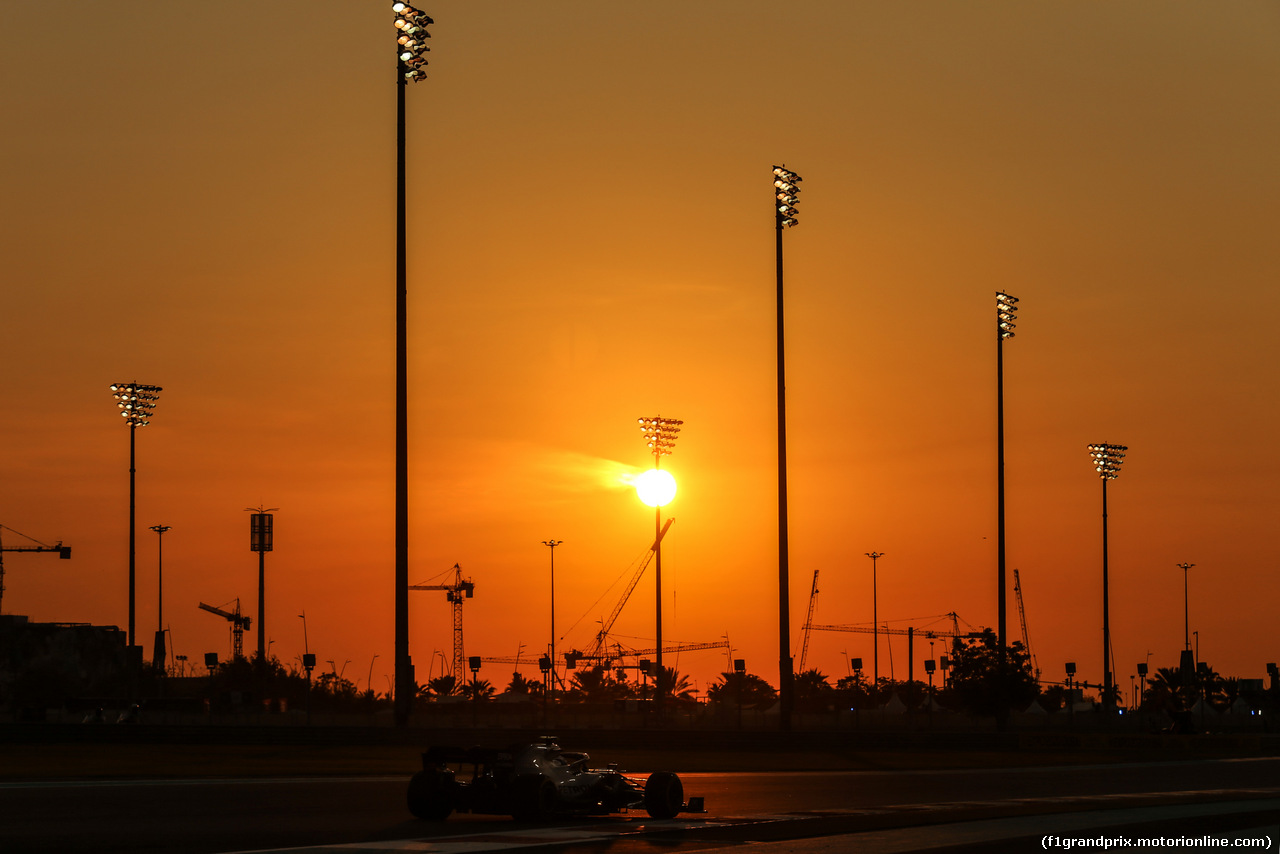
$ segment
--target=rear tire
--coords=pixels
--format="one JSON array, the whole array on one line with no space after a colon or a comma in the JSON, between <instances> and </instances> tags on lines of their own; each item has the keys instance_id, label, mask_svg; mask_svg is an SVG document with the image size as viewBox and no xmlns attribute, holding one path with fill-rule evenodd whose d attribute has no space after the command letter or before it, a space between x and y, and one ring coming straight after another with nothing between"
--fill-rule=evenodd
<instances>
[{"instance_id":1,"label":"rear tire","mask_svg":"<svg viewBox=\"0 0 1280 854\"><path fill-rule=\"evenodd\" d=\"M659 819L670 819L679 814L684 804L682 783L677 775L671 772L654 772L646 781L644 793L644 806L650 816Z\"/></svg>"},{"instance_id":2,"label":"rear tire","mask_svg":"<svg viewBox=\"0 0 1280 854\"><path fill-rule=\"evenodd\" d=\"M409 783L407 794L407 803L409 811L418 819L437 821L444 821L453 811L453 799L454 776L452 772L447 770L427 770L415 773Z\"/></svg>"}]
</instances>

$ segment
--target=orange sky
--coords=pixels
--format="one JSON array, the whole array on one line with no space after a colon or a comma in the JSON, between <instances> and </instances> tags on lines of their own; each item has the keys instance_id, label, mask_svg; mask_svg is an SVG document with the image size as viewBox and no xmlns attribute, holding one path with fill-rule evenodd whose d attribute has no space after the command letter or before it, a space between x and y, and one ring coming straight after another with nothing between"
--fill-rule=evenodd
<instances>
[{"instance_id":1,"label":"orange sky","mask_svg":"<svg viewBox=\"0 0 1280 854\"><path fill-rule=\"evenodd\" d=\"M751 670L777 682L772 164L782 161L803 176L799 226L786 234L793 650L798 654L812 571L821 570L818 622L871 622L870 550L880 550L878 614L900 628L952 610L974 627L995 624L995 291L1021 298L1017 335L1005 348L1009 568L1021 570L1033 651L1049 679L1073 659L1085 680L1101 678L1101 489L1085 448L1092 441L1132 448L1110 496L1112 634L1118 682L1127 690L1136 662L1174 666L1183 638L1182 562L1191 562L1191 620L1204 658L1225 674L1260 678L1277 648L1277 279L1280 274L1280 14L1271 2L877 3L435 3L430 79L409 89L411 580L421 583L459 562L477 587L464 609L468 654L509 656L547 644L549 538L556 538L556 627L583 646L615 599L598 599L649 545L653 516L617 478L649 465L634 419L658 414L686 421L669 468L681 483L663 556L667 639L730 642ZM3 371L7 391L0 524L75 548L72 561L9 554L3 610L41 620L126 625L128 436L106 386L127 379L165 387L153 425L138 433L138 632L148 645L156 627L154 523L173 526L165 538L165 618L178 654L228 653L227 625L196 604L257 603L246 506L276 506L276 551L268 556L268 632L282 661L302 654L302 611L316 656L385 692L392 662L395 89L392 14L382 0L162 5L121 3L6 4L0 15L4 84ZM450 653L449 609L441 593L413 593L411 644L420 679ZM838 677L848 655L871 659L869 635L814 633L808 663ZM652 638L653 586L643 582L616 628L631 638ZM722 651L681 655L678 666L705 687L726 664ZM893 672L905 676L905 643L897 642ZM1010 591L1009 636L1020 635ZM504 685L509 667L481 673Z\"/></svg>"}]
</instances>

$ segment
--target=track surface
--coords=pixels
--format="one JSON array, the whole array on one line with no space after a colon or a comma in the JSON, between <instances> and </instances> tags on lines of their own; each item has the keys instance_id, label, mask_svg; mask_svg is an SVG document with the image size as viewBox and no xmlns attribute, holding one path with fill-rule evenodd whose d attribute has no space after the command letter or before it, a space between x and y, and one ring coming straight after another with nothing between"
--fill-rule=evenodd
<instances>
[{"instance_id":1,"label":"track surface","mask_svg":"<svg viewBox=\"0 0 1280 854\"><path fill-rule=\"evenodd\" d=\"M535 826L486 817L458 816L437 824L414 821L404 809L405 777L0 783L0 852L171 852L193 854L306 848L347 851L485 851L537 846L545 850L698 850L774 840L786 850L841 850L833 835L859 833L859 850L928 850L949 845L980 845L973 850L999 850L991 840L975 842L967 834L983 822L1020 820L1031 824L992 832L1021 834L1016 851L1043 834L1065 833L1069 813L1096 816L1092 821L1176 832L1271 828L1272 848L1280 831L1280 759L1255 759L1072 767L950 771L684 774L686 794L705 796L708 814L660 823L636 815ZM889 831L908 834L890 848L878 849L871 843ZM812 848L823 843L783 841L825 836L835 848Z\"/></svg>"}]
</instances>

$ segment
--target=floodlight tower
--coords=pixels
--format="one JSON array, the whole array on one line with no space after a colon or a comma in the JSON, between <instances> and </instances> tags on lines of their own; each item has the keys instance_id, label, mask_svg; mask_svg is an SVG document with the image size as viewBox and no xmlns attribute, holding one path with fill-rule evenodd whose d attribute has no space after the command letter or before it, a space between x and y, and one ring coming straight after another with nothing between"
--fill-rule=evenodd
<instances>
[{"instance_id":1,"label":"floodlight tower","mask_svg":"<svg viewBox=\"0 0 1280 854\"><path fill-rule=\"evenodd\" d=\"M1110 711L1114 706L1110 653L1111 648L1109 614L1108 559L1107 497L1107 482L1117 478L1127 450L1127 446L1101 443L1088 445L1095 469L1102 481L1102 600L1103 632L1103 709Z\"/></svg>"},{"instance_id":2,"label":"floodlight tower","mask_svg":"<svg viewBox=\"0 0 1280 854\"><path fill-rule=\"evenodd\" d=\"M1018 299L1002 292L996 292L997 327L997 467L998 471L997 508L998 519L997 538L997 597L998 615L997 626L999 657L1002 664L1006 656L1006 567L1005 500L1004 419L1003 350L1004 341L1013 337Z\"/></svg>"},{"instance_id":3,"label":"floodlight tower","mask_svg":"<svg viewBox=\"0 0 1280 854\"><path fill-rule=\"evenodd\" d=\"M661 508L665 501L658 499L655 503L655 540L654 551L656 606L656 660L657 674L654 697L655 712L660 714L663 703L663 669L661 558ZM639 418L638 423L643 436L654 459L654 470L659 470L662 457L673 453L675 443L684 421L657 416L652 418Z\"/></svg>"},{"instance_id":4,"label":"floodlight tower","mask_svg":"<svg viewBox=\"0 0 1280 854\"><path fill-rule=\"evenodd\" d=\"M412 665L409 655L408 556L407 359L406 149L405 94L408 82L425 80L428 48L426 41L431 35L425 28L434 20L408 3L392 2L392 10L395 15L397 71L397 203L396 282L396 358L395 568L394 589L395 613L395 662L394 719L397 726L407 726L415 692Z\"/></svg>"},{"instance_id":5,"label":"floodlight tower","mask_svg":"<svg viewBox=\"0 0 1280 854\"><path fill-rule=\"evenodd\" d=\"M778 516L779 568L778 575L779 603L779 724L783 731L790 730L793 704L793 671L789 631L789 563L786 464L785 357L784 334L784 295L783 230L798 224L797 210L800 176L782 166L774 166L772 171L775 191L774 205L776 236L776 309L778 452Z\"/></svg>"},{"instance_id":6,"label":"floodlight tower","mask_svg":"<svg viewBox=\"0 0 1280 854\"><path fill-rule=\"evenodd\" d=\"M550 628L549 659L551 666L549 673L549 679L544 691L544 701L548 700L554 689L555 677L555 618L554 595L554 551L556 547L563 544L562 540L549 539L541 542L550 549Z\"/></svg>"},{"instance_id":7,"label":"floodlight tower","mask_svg":"<svg viewBox=\"0 0 1280 854\"><path fill-rule=\"evenodd\" d=\"M109 386L121 415L129 427L130 443L128 584L128 615L127 642L132 657L132 649L135 645L136 535L135 510L136 504L136 428L148 426L162 388L158 386L121 382Z\"/></svg>"}]
</instances>

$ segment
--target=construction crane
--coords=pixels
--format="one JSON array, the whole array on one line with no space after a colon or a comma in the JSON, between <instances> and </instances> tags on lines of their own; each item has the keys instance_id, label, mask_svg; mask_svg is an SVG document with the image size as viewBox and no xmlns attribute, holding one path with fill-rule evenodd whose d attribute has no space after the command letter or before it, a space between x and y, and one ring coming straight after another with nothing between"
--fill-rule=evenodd
<instances>
[{"instance_id":1,"label":"construction crane","mask_svg":"<svg viewBox=\"0 0 1280 854\"><path fill-rule=\"evenodd\" d=\"M729 649L729 644L727 639L713 642L696 642L678 643L663 646L663 654L712 649ZM624 654L629 657L637 657L652 655L656 655L657 648L627 651Z\"/></svg>"},{"instance_id":2,"label":"construction crane","mask_svg":"<svg viewBox=\"0 0 1280 854\"><path fill-rule=\"evenodd\" d=\"M63 545L61 541L51 546L41 542L4 525L0 525L0 530L7 530L36 544L32 546L4 546L0 541L0 606L2 606L4 587L4 577L3 552L58 552L60 559L69 559L71 554L71 547Z\"/></svg>"},{"instance_id":3,"label":"construction crane","mask_svg":"<svg viewBox=\"0 0 1280 854\"><path fill-rule=\"evenodd\" d=\"M1040 669L1031 649L1025 613L1024 603L1018 570L1014 568L1013 572L1014 588L1018 609L1023 643L1025 651L1032 662L1035 678L1039 681Z\"/></svg>"},{"instance_id":4,"label":"construction crane","mask_svg":"<svg viewBox=\"0 0 1280 854\"><path fill-rule=\"evenodd\" d=\"M221 617L229 621L232 638L233 659L243 658L243 633L250 629L251 618L247 616L242 616L240 612L240 601L237 597L234 601L234 610L230 612L204 603L199 603L199 608Z\"/></svg>"},{"instance_id":5,"label":"construction crane","mask_svg":"<svg viewBox=\"0 0 1280 854\"><path fill-rule=\"evenodd\" d=\"M604 655L607 644L608 635L652 558L657 552L660 543L674 521L674 517L666 521L656 538L610 615L602 624L590 653L584 657L597 659Z\"/></svg>"},{"instance_id":6,"label":"construction crane","mask_svg":"<svg viewBox=\"0 0 1280 854\"><path fill-rule=\"evenodd\" d=\"M908 682L913 681L914 656L913 651L914 641L917 637L927 639L949 638L954 639L983 637L981 632L960 633L958 626L959 619L955 611L941 616L950 618L954 627L950 630L917 629L913 627L902 629L879 628L851 625L815 625L810 628L817 630L868 633L876 633L895 635L906 635L908 640ZM892 656L890 660L892 667Z\"/></svg>"},{"instance_id":7,"label":"construction crane","mask_svg":"<svg viewBox=\"0 0 1280 854\"><path fill-rule=\"evenodd\" d=\"M839 625L813 625L809 628L814 630L831 631L901 635L910 635L927 639L950 638L977 638L982 636L982 632L960 632L958 628L958 616L953 612L939 616L950 618L953 623L953 627L950 631L944 630L924 629L911 627L904 629L893 629L885 627L876 628L864 626L843 624Z\"/></svg>"},{"instance_id":8,"label":"construction crane","mask_svg":"<svg viewBox=\"0 0 1280 854\"><path fill-rule=\"evenodd\" d=\"M728 649L728 640L711 640L706 643L695 643L673 644L662 648L663 653L681 653L694 652L699 649ZM657 648L651 649L637 649L629 651L626 656L633 656L637 658L641 656L657 656L658 652Z\"/></svg>"},{"instance_id":9,"label":"construction crane","mask_svg":"<svg viewBox=\"0 0 1280 854\"><path fill-rule=\"evenodd\" d=\"M817 586L819 570L814 570L808 612L803 630L802 650L800 655L798 672L804 673L816 600L819 591Z\"/></svg>"},{"instance_id":10,"label":"construction crane","mask_svg":"<svg viewBox=\"0 0 1280 854\"><path fill-rule=\"evenodd\" d=\"M565 653L566 662L569 669L576 669L579 662L586 662L593 666L616 667L614 663L625 658L637 658L656 655L658 648L638 649L630 649L618 644L614 644L612 653L605 651L597 655L589 655L576 651ZM663 653L667 654L712 649L729 649L729 642L725 640L711 642L680 642L663 646Z\"/></svg>"},{"instance_id":11,"label":"construction crane","mask_svg":"<svg viewBox=\"0 0 1280 854\"><path fill-rule=\"evenodd\" d=\"M590 650L585 653L576 649L564 653L565 661L575 668L578 661L585 660L598 664L607 665L623 654L612 655L607 651L608 643L608 635L651 560L656 553L660 542L676 519L672 518L668 519L659 532L653 544L646 553L638 568L629 581L622 595L607 619L603 620ZM663 652L667 652L667 647L663 646Z\"/></svg>"},{"instance_id":12,"label":"construction crane","mask_svg":"<svg viewBox=\"0 0 1280 854\"><path fill-rule=\"evenodd\" d=\"M452 675L459 680L466 671L466 660L464 654L462 608L464 599L473 598L475 585L472 579L462 579L459 563L453 566L454 580L452 584L429 585L409 585L408 589L412 591L434 590L446 592L447 600L452 604L453 644L453 666Z\"/></svg>"},{"instance_id":13,"label":"construction crane","mask_svg":"<svg viewBox=\"0 0 1280 854\"><path fill-rule=\"evenodd\" d=\"M533 665L539 664L537 659L531 657L527 658L523 655L525 647L524 643L520 642L518 648L517 655L513 657L507 656L481 656L480 660L482 664L498 664L505 663L515 665L516 672L518 672L519 666L528 664Z\"/></svg>"}]
</instances>

